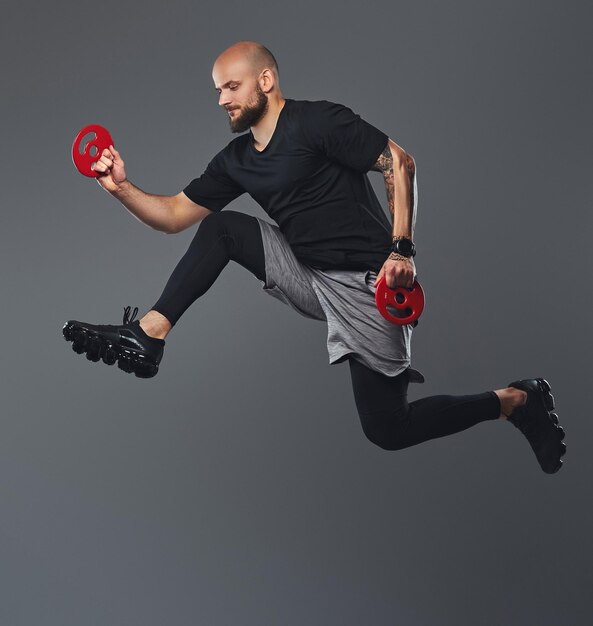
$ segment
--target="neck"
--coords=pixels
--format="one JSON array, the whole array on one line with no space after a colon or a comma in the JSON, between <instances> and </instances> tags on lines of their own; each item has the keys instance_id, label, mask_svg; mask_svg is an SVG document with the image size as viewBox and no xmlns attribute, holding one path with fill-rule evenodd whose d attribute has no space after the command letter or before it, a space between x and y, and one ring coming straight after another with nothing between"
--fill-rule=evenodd
<instances>
[{"instance_id":1,"label":"neck","mask_svg":"<svg viewBox=\"0 0 593 626\"><path fill-rule=\"evenodd\" d=\"M267 112L257 124L251 127L251 131L256 149L263 150L271 138L275 130L280 113L285 104L286 100L281 96L277 98L270 99Z\"/></svg>"}]
</instances>

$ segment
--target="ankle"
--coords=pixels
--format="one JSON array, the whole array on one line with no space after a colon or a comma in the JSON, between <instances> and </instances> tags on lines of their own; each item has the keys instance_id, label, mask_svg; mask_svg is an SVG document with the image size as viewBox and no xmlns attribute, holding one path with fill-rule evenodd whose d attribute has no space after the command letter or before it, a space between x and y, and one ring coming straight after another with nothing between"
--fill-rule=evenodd
<instances>
[{"instance_id":1,"label":"ankle","mask_svg":"<svg viewBox=\"0 0 593 626\"><path fill-rule=\"evenodd\" d=\"M163 339L167 336L173 326L166 317L160 313L154 310L150 310L139 321L141 327L147 335L154 338Z\"/></svg>"},{"instance_id":2,"label":"ankle","mask_svg":"<svg viewBox=\"0 0 593 626\"><path fill-rule=\"evenodd\" d=\"M501 407L501 412L498 419L506 420L511 415L514 409L525 404L527 400L527 392L513 387L509 387L503 389L495 390L495 392L499 398Z\"/></svg>"}]
</instances>

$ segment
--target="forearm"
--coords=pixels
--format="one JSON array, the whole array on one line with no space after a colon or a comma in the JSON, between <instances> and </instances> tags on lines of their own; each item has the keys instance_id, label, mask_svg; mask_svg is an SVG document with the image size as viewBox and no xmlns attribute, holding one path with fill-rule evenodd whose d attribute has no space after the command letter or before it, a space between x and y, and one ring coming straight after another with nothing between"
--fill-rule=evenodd
<instances>
[{"instance_id":1,"label":"forearm","mask_svg":"<svg viewBox=\"0 0 593 626\"><path fill-rule=\"evenodd\" d=\"M387 196L388 208L392 218L392 236L404 236L413 240L417 206L417 195L414 159L390 139L383 152L372 169L383 173Z\"/></svg>"},{"instance_id":2,"label":"forearm","mask_svg":"<svg viewBox=\"0 0 593 626\"><path fill-rule=\"evenodd\" d=\"M384 150L371 169L382 172L384 177L389 209L393 222L392 235L407 238L413 240L416 216L417 198L416 172L414 159L390 139ZM385 278L387 287L392 288L399 286L413 288L415 276L415 267L413 257L408 257L392 252L387 259L378 274L375 285L380 279Z\"/></svg>"},{"instance_id":3,"label":"forearm","mask_svg":"<svg viewBox=\"0 0 593 626\"><path fill-rule=\"evenodd\" d=\"M116 191L110 192L114 197L121 202L128 211L140 221L154 229L167 233L174 233L173 223L175 198L172 196L165 196L149 194L134 185L129 180L125 180Z\"/></svg>"},{"instance_id":4,"label":"forearm","mask_svg":"<svg viewBox=\"0 0 593 626\"><path fill-rule=\"evenodd\" d=\"M395 153L392 149L392 167L384 172L385 183L388 200L388 206L392 219L393 227L392 236L404 236L413 240L416 210L415 193L415 168L413 159L405 153Z\"/></svg>"}]
</instances>

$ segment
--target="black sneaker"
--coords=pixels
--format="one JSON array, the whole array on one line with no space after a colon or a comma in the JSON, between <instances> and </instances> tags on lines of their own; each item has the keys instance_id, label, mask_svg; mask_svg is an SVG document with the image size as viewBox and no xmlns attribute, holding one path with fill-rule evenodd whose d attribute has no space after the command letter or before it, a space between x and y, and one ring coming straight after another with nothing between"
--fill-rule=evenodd
<instances>
[{"instance_id":1,"label":"black sneaker","mask_svg":"<svg viewBox=\"0 0 593 626\"><path fill-rule=\"evenodd\" d=\"M72 341L72 349L79 354L86 353L86 358L96 363L101 359L106 365L112 365L117 361L119 368L128 373L134 373L137 377L148 378L155 376L158 371L158 367L163 355L165 340L149 337L141 327L139 321L135 319L138 310L136 306L130 318L130 312L131 306L124 307L123 325L94 325L72 320L68 321L63 327L62 331L66 341Z\"/></svg>"},{"instance_id":2,"label":"black sneaker","mask_svg":"<svg viewBox=\"0 0 593 626\"><path fill-rule=\"evenodd\" d=\"M558 425L558 414L551 412L554 408L554 400L549 383L544 378L524 379L512 382L508 386L528 392L526 404L516 407L508 418L525 436L529 442L543 471L550 474L557 472L562 466L563 462L561 458L566 453L566 446L563 442L565 435L564 429Z\"/></svg>"}]
</instances>

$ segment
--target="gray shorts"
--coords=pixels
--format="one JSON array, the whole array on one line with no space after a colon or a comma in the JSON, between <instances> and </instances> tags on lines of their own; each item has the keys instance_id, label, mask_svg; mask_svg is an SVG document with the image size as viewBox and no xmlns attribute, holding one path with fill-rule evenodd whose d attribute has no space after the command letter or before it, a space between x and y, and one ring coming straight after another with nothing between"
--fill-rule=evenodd
<instances>
[{"instance_id":1,"label":"gray shorts","mask_svg":"<svg viewBox=\"0 0 593 626\"><path fill-rule=\"evenodd\" d=\"M424 376L418 370L411 368L411 337L413 329L412 324L402 325L394 324L383 318L376 307L374 282L376 275L374 271L328 270L319 270L301 263L294 255L290 246L277 226L257 217L260 225L265 257L266 282L262 287L265 292L285 303L305 317L327 322L327 346L330 364L340 363L351 355L368 367L389 376L395 376L408 368L411 382L424 382Z\"/></svg>"}]
</instances>

